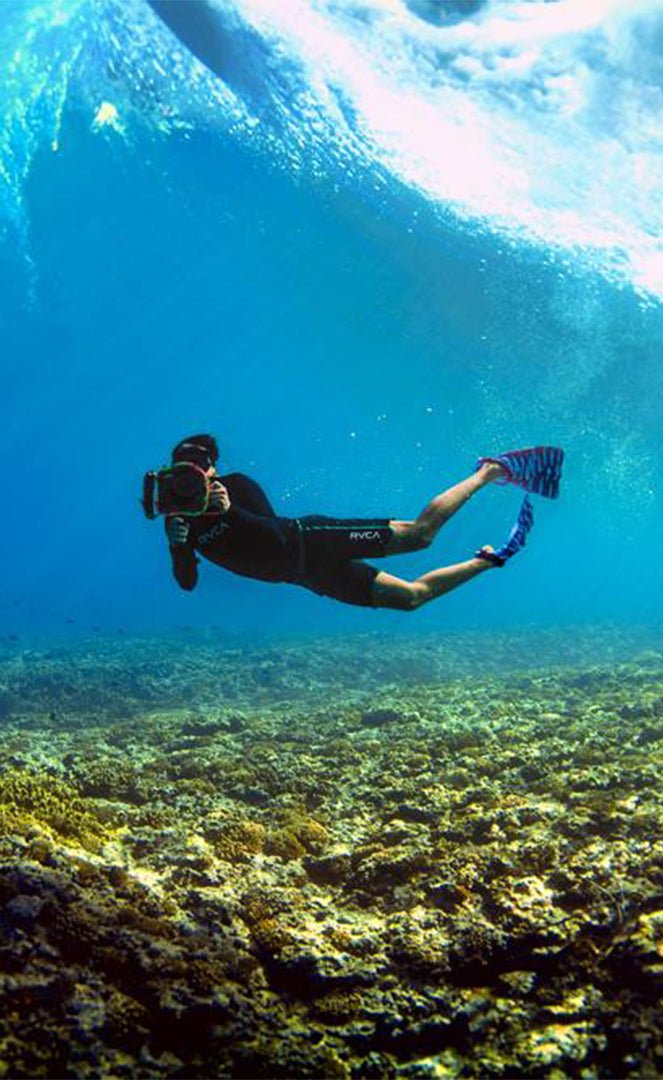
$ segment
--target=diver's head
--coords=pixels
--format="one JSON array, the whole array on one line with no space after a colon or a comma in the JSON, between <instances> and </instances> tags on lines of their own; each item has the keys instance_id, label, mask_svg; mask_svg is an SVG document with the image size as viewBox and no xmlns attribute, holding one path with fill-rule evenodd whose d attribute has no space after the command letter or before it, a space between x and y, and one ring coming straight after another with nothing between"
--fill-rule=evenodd
<instances>
[{"instance_id":1,"label":"diver's head","mask_svg":"<svg viewBox=\"0 0 663 1080\"><path fill-rule=\"evenodd\" d=\"M208 512L216 462L218 458L218 447L215 438L207 433L188 437L180 441L171 452L171 465L147 472L143 479L143 493L141 501L146 516L151 519L160 514L171 515L197 516Z\"/></svg>"},{"instance_id":2,"label":"diver's head","mask_svg":"<svg viewBox=\"0 0 663 1080\"><path fill-rule=\"evenodd\" d=\"M184 462L196 465L205 471L214 470L219 456L218 446L215 438L208 434L198 434L184 438L173 448L171 456L172 463L176 464Z\"/></svg>"}]
</instances>

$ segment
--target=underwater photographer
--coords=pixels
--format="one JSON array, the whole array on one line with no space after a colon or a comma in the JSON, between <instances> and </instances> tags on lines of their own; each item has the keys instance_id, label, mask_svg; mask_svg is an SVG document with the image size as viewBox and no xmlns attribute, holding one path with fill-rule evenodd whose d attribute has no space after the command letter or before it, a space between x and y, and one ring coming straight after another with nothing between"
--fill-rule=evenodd
<instances>
[{"instance_id":1,"label":"underwater photographer","mask_svg":"<svg viewBox=\"0 0 663 1080\"><path fill-rule=\"evenodd\" d=\"M183 438L172 450L170 465L144 475L142 506L148 519L164 515L174 577L182 589L193 590L198 582L199 555L236 574L268 582L295 584L344 603L367 607L412 611L447 593L489 569L503 566L524 547L533 523L533 506L527 494L505 543L498 549L483 544L469 560L432 570L410 582L378 569L363 560L417 551L429 547L442 526L476 493L489 484L511 484L551 499L558 496L564 452L556 447L538 446L480 458L471 475L433 498L415 519L373 518L339 518L317 515L294 518L278 516L260 485L240 472L221 476L215 471L219 453L216 438L206 433Z\"/></svg>"}]
</instances>

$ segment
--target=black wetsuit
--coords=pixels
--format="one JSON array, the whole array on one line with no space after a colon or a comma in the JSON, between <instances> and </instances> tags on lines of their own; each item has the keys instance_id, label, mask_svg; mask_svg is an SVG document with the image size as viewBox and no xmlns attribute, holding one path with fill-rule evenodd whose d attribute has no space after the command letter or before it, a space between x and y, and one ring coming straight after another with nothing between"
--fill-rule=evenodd
<instances>
[{"instance_id":1,"label":"black wetsuit","mask_svg":"<svg viewBox=\"0 0 663 1080\"><path fill-rule=\"evenodd\" d=\"M232 506L225 515L207 514L185 519L189 527L188 542L170 547L174 573L181 588L192 590L197 582L197 554L237 574L270 582L288 582L301 585L321 594L352 604L373 606L372 585L379 570L361 561L365 557L383 557L392 534L388 519L341 519L319 516L292 518L277 516L265 494L257 483L243 474L235 473L218 478L228 491Z\"/></svg>"}]
</instances>

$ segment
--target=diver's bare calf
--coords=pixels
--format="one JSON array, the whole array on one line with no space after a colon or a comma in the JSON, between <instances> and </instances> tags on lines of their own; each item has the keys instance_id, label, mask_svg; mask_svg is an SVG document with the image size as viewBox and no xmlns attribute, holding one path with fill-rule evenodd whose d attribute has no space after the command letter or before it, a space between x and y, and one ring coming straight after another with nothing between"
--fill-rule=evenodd
<instances>
[{"instance_id":1,"label":"diver's bare calf","mask_svg":"<svg viewBox=\"0 0 663 1080\"><path fill-rule=\"evenodd\" d=\"M408 521L393 520L389 522L393 533L392 538L385 550L385 555L410 552L424 549L430 545L443 525L480 489L504 476L504 469L494 461L482 465L479 469L464 480L438 495L427 504L416 519Z\"/></svg>"},{"instance_id":2,"label":"diver's bare calf","mask_svg":"<svg viewBox=\"0 0 663 1080\"><path fill-rule=\"evenodd\" d=\"M390 521L393 536L385 552L386 555L421 550L429 546L441 528L476 492L504 475L503 467L494 462L488 462L464 480L434 498L422 511L414 521ZM449 592L472 579L492 566L491 562L475 557L463 562L434 570L410 582L382 571L378 573L373 585L373 603L378 607L402 610L415 610L424 604ZM481 550L488 552L494 550L488 545Z\"/></svg>"},{"instance_id":3,"label":"diver's bare calf","mask_svg":"<svg viewBox=\"0 0 663 1080\"><path fill-rule=\"evenodd\" d=\"M373 603L377 607L408 611L415 610L424 604L449 592L472 579L492 566L490 562L478 557L474 557L464 562L441 568L427 573L413 581L407 581L382 571L378 573L373 584ZM494 550L489 546L484 546L482 550L488 552Z\"/></svg>"}]
</instances>

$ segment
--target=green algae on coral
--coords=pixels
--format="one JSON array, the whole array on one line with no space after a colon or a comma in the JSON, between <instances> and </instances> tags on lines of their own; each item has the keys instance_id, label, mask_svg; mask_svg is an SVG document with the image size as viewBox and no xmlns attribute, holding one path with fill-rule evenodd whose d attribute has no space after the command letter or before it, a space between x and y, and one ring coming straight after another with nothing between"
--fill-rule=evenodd
<instances>
[{"instance_id":1,"label":"green algae on coral","mask_svg":"<svg viewBox=\"0 0 663 1080\"><path fill-rule=\"evenodd\" d=\"M0 828L3 834L16 834L24 837L34 833L35 828L48 830L56 837L66 842L75 843L92 851L97 851L109 833L96 817L90 804L82 798L75 787L55 776L22 768L9 769L0 775Z\"/></svg>"}]
</instances>

